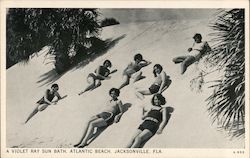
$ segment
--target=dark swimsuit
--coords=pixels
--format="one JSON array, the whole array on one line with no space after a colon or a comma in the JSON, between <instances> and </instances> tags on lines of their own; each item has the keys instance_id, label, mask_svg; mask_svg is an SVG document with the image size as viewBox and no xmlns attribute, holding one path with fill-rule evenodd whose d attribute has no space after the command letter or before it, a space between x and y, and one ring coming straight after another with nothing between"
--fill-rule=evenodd
<instances>
[{"instance_id":1,"label":"dark swimsuit","mask_svg":"<svg viewBox=\"0 0 250 158\"><path fill-rule=\"evenodd\" d=\"M152 84L149 88L150 93L153 94L158 92L160 88L160 86L156 84Z\"/></svg>"},{"instance_id":2,"label":"dark swimsuit","mask_svg":"<svg viewBox=\"0 0 250 158\"><path fill-rule=\"evenodd\" d=\"M140 129L142 132L145 128L146 129L150 130L154 135L156 133L158 129L160 124L162 121L162 114L161 109L157 110L154 109L150 110L148 114L147 113L147 117L143 120L145 121L140 125L138 129Z\"/></svg>"},{"instance_id":3,"label":"dark swimsuit","mask_svg":"<svg viewBox=\"0 0 250 158\"><path fill-rule=\"evenodd\" d=\"M107 68L103 66L100 66L100 69L99 74L102 76L107 77L110 72L111 71ZM99 80L103 80L104 79L97 76L96 75L96 74L92 73L91 72L88 76L88 77L92 77L94 80L99 79ZM96 70L95 70L95 73L98 71Z\"/></svg>"},{"instance_id":4,"label":"dark swimsuit","mask_svg":"<svg viewBox=\"0 0 250 158\"><path fill-rule=\"evenodd\" d=\"M53 93L51 94L49 89L46 90L47 99L51 102L55 96L55 94ZM47 104L47 101L46 103L44 97L43 97L38 101L36 102L39 104Z\"/></svg>"}]
</instances>

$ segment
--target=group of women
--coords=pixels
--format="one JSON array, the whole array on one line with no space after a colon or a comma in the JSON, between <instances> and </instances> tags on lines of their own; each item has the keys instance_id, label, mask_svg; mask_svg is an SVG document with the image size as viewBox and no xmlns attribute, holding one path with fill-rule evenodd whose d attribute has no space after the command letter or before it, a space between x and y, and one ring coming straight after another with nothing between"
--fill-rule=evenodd
<instances>
[{"instance_id":1,"label":"group of women","mask_svg":"<svg viewBox=\"0 0 250 158\"><path fill-rule=\"evenodd\" d=\"M167 114L168 112L166 106L162 106L166 104L165 98L162 94L163 91L167 89L172 82L170 78L163 69L163 67L159 64L155 64L153 68L153 74L155 78L152 84L148 88L144 89L137 89L135 94L139 99L143 99L145 95L153 95L151 102L151 109L145 113L144 112L142 118L143 122L139 126L135 134L129 142L127 147L138 148L143 147L148 140L155 134L161 134L163 129L167 122ZM136 54L133 61L127 65L122 74L123 78L122 82L118 88L111 88L109 92L110 98L107 103L104 110L98 114L90 118L85 128L81 138L78 143L73 146L75 147L82 148L86 146L90 143L103 131L109 126L114 123L118 123L120 119L124 112L122 101L118 99L121 89L126 86L131 82L133 83L140 80L143 77L141 69L148 65L152 63L143 59L142 54ZM210 48L206 42L202 42L201 39L202 38L200 34L195 34L194 39L195 43L192 48L189 49L190 55L178 57L172 60L176 63L182 63L181 70L181 75L185 72L188 66L198 60L202 53ZM112 64L110 60L105 60L103 64L96 69L94 73L90 73L87 77L88 86L82 91L78 94L80 95L86 92L94 89L102 85L100 81L110 79L110 75L118 70L111 71ZM49 104L57 103L58 100L62 99L58 92L59 87L57 84L53 84L50 89L46 90L45 96L38 101L38 105L29 116L25 122L26 124L38 111L42 111L47 108ZM57 100L53 102L52 101L55 96L57 96Z\"/></svg>"},{"instance_id":2,"label":"group of women","mask_svg":"<svg viewBox=\"0 0 250 158\"><path fill-rule=\"evenodd\" d=\"M124 112L122 105L122 101L118 99L121 89L126 86L131 82L134 83L142 78L142 73L141 68L142 68L150 64L151 62L144 60L141 54L136 54L133 61L127 65L123 72L123 79L121 85L117 88L111 88L109 92L110 98L106 105L106 108L100 113L91 117L84 129L83 135L78 143L73 146L81 148L86 146L91 142L105 129L112 124L119 122L120 119ZM142 100L144 95L150 95L155 94L152 100L152 109L148 113L144 114L143 118L144 122L141 124L132 140L128 143L130 144L126 147L141 147L145 144L146 140L153 136L157 132L159 135L163 129L164 125L161 125L161 123L166 124L166 109L161 106L165 104L165 98L161 94L166 87L170 85L171 81L164 71L160 64L156 64L153 69L153 73L155 77L155 81L153 83L148 89L144 90L137 90L136 95ZM103 64L96 69L94 73L90 73L87 77L88 86L78 95L80 95L88 90L92 90L101 85L101 80L109 79L111 74L110 68L112 67L112 63L108 60L105 60ZM115 70L111 72L115 72Z\"/></svg>"}]
</instances>

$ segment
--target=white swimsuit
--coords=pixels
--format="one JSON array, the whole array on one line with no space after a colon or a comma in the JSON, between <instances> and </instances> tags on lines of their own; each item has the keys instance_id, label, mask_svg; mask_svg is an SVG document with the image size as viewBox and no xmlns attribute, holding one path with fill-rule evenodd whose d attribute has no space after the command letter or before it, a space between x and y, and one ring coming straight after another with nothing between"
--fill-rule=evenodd
<instances>
[{"instance_id":1,"label":"white swimsuit","mask_svg":"<svg viewBox=\"0 0 250 158\"><path fill-rule=\"evenodd\" d=\"M188 55L194 56L197 61L200 57L201 55L201 53L204 49L206 46L207 42L202 42L200 43L194 43L192 49L192 51L188 53L190 54Z\"/></svg>"}]
</instances>

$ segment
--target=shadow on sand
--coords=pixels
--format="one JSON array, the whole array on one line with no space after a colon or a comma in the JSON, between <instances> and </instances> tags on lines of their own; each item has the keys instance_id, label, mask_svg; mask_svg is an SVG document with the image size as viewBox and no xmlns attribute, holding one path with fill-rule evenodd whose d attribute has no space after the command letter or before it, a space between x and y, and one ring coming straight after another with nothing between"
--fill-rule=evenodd
<instances>
[{"instance_id":1,"label":"shadow on sand","mask_svg":"<svg viewBox=\"0 0 250 158\"><path fill-rule=\"evenodd\" d=\"M88 54L90 55L86 57L87 58L81 60L76 63L78 64L74 64L68 69L64 72L60 74L57 73L55 69L53 69L47 72L40 76L39 80L36 82L41 85L39 86L41 87L45 85L48 85L56 81L60 78L67 72L71 70L75 70L81 68L85 66L90 62L94 60L107 52L112 48L122 39L126 37L125 33L124 35L121 36L113 40L112 39L108 39L101 43L103 44L100 45L96 44L96 46L92 49L90 51L95 53Z\"/></svg>"}]
</instances>

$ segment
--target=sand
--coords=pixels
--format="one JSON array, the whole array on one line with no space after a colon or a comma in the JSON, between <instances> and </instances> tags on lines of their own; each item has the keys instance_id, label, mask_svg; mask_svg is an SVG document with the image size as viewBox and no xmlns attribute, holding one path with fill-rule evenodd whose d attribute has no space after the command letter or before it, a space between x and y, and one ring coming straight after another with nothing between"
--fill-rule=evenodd
<instances>
[{"instance_id":1,"label":"sand","mask_svg":"<svg viewBox=\"0 0 250 158\"><path fill-rule=\"evenodd\" d=\"M60 147L67 148L71 148L80 138L85 124L91 116L99 113L103 107L105 102L109 97L108 92L111 87L118 87L122 80L122 71L131 60L136 53L141 53L145 59L150 60L152 64L142 69L143 74L146 78L132 85L127 86L121 90L120 99L125 103L131 103L132 107L125 113L118 124L114 124L106 130L94 141L86 148L124 148L141 122L141 118L142 106L150 104L151 96L147 96L143 101L137 99L134 93L134 86L142 88L147 87L152 83L153 79L152 69L154 64L159 63L171 78L172 82L171 86L162 94L166 97L167 105L173 107L174 111L166 127L161 135L156 135L144 146L147 148L240 148L244 147L244 139L236 139L230 140L226 132L219 131L216 123L212 125L212 121L207 110L207 103L205 100L211 93L213 89L207 89L208 85L204 85L203 92L199 93L190 89L190 80L196 77L202 64L195 64L189 67L187 71L184 75L180 75L180 65L176 65L172 62L172 58L187 53L187 49L192 45L192 37L194 33L198 32L205 36L203 40L210 40L208 34L211 31L208 26L209 19L204 20L172 20L128 23L104 28L101 35L102 39L115 39L123 36L114 47L108 50L107 53L99 57L92 61L84 67L73 69L67 72L55 81L60 87L59 91L61 95L68 95L68 97L58 102L58 104L50 106L44 111L39 113L35 116L25 125L23 123L35 106L36 101L42 97L45 90L51 86L51 83L46 84L46 80L39 82L45 74L53 69L53 64L43 64L44 56L47 51L46 47L37 54L40 56L34 56L27 65L18 64L7 70L6 115L7 115L6 121L7 127L6 135L7 147L17 147L56 148ZM101 87L80 96L76 95L87 85L86 80L88 73L93 72L98 65L102 64L105 59L109 59L113 63L113 67L119 71L111 75L111 79L103 81ZM208 81L216 78L218 74L210 75L205 78Z\"/></svg>"}]
</instances>

